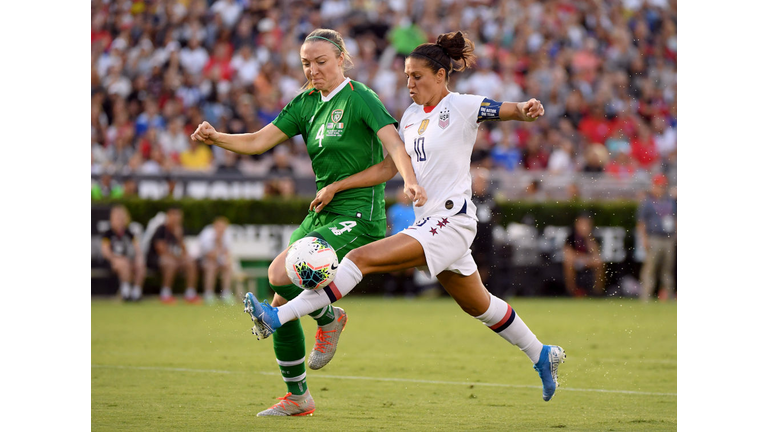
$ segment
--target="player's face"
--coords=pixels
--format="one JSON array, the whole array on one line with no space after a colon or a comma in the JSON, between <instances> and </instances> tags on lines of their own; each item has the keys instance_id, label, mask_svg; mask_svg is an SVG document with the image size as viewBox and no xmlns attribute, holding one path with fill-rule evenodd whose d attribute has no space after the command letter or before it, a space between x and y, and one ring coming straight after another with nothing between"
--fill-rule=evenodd
<instances>
[{"instance_id":1,"label":"player's face","mask_svg":"<svg viewBox=\"0 0 768 432\"><path fill-rule=\"evenodd\" d=\"M439 102L439 96L442 90L445 85L433 71L426 64L426 60L410 58L410 57L405 60L405 72L407 79L407 86L410 95L414 102L419 105L437 105L433 103L436 98Z\"/></svg>"},{"instance_id":2,"label":"player's face","mask_svg":"<svg viewBox=\"0 0 768 432\"><path fill-rule=\"evenodd\" d=\"M313 87L321 91L324 95L331 91L343 81L343 71L342 67L343 59L343 53L340 57L336 57L337 50L331 43L320 40L303 43L300 53L304 73L307 79L312 83Z\"/></svg>"}]
</instances>

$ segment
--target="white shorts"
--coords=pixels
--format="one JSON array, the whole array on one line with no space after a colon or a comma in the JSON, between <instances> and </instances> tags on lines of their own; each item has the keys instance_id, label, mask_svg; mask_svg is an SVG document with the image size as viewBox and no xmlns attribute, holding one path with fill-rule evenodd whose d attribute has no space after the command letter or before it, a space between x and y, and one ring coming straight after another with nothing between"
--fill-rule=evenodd
<instances>
[{"instance_id":1,"label":"white shorts","mask_svg":"<svg viewBox=\"0 0 768 432\"><path fill-rule=\"evenodd\" d=\"M452 271L467 276L471 275L478 269L471 254L470 247L475 237L477 230L477 222L465 214L459 214L454 216L442 217L426 217L421 219L401 232L416 239L423 247L427 263L426 267L416 268L426 273L430 277L435 277L445 270Z\"/></svg>"}]
</instances>

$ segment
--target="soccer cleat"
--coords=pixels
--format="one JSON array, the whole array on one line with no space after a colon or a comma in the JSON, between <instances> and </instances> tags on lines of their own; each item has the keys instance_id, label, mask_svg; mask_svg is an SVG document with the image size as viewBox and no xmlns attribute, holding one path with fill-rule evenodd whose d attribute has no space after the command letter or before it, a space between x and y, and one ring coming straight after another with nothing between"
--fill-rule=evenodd
<instances>
[{"instance_id":1,"label":"soccer cleat","mask_svg":"<svg viewBox=\"0 0 768 432\"><path fill-rule=\"evenodd\" d=\"M203 303L203 299L199 296L195 294L194 296L186 296L184 297L184 301L189 304L194 304L198 305Z\"/></svg>"},{"instance_id":2,"label":"soccer cleat","mask_svg":"<svg viewBox=\"0 0 768 432\"><path fill-rule=\"evenodd\" d=\"M246 292L243 302L245 306L244 312L249 314L254 324L251 332L256 335L258 339L264 339L270 336L275 330L281 326L277 313L277 308L273 307L266 302L258 303L255 297L251 292Z\"/></svg>"},{"instance_id":3,"label":"soccer cleat","mask_svg":"<svg viewBox=\"0 0 768 432\"><path fill-rule=\"evenodd\" d=\"M543 397L544 401L548 401L553 397L558 386L558 366L565 361L566 355L561 347L553 345L544 345L541 352L539 361L533 367L538 373L542 381L543 387Z\"/></svg>"},{"instance_id":4,"label":"soccer cleat","mask_svg":"<svg viewBox=\"0 0 768 432\"><path fill-rule=\"evenodd\" d=\"M308 368L315 370L320 369L329 363L333 357L337 348L340 335L347 323L347 315L342 308L333 307L335 317L331 323L323 326L318 326L316 334L316 342L308 360Z\"/></svg>"},{"instance_id":5,"label":"soccer cleat","mask_svg":"<svg viewBox=\"0 0 768 432\"><path fill-rule=\"evenodd\" d=\"M161 296L160 299L161 303L168 305L171 305L176 304L177 300L174 296Z\"/></svg>"},{"instance_id":6,"label":"soccer cleat","mask_svg":"<svg viewBox=\"0 0 768 432\"><path fill-rule=\"evenodd\" d=\"M315 403L308 390L304 395L294 395L289 392L285 396L277 398L280 402L272 406L272 407L257 414L257 416L302 416L311 415L315 410Z\"/></svg>"}]
</instances>

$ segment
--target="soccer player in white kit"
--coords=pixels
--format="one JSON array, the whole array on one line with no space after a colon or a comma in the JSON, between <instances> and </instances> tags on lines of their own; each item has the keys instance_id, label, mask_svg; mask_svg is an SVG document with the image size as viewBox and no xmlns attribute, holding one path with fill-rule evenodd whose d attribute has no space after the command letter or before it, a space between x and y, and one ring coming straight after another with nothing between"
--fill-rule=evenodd
<instances>
[{"instance_id":1,"label":"soccer player in white kit","mask_svg":"<svg viewBox=\"0 0 768 432\"><path fill-rule=\"evenodd\" d=\"M488 292L482 282L469 249L477 230L476 208L471 199L470 159L480 121L533 121L545 113L542 104L535 99L520 103L494 101L481 96L452 93L447 88L449 73L469 68L475 61L474 44L460 32L441 34L435 43L421 44L406 58L405 67L409 91L414 103L404 112L399 131L411 160L418 182L427 192L427 202L421 207L414 207L417 221L411 226L397 234L350 251L340 264L333 282L322 290L304 292L283 306L273 307L264 302L259 304L251 293L246 294L245 305L255 324L254 330L262 339L284 324L336 301L351 291L366 274L390 272L415 267L437 277L440 283L465 312L479 320L510 343L520 348L531 360L542 381L544 401L551 400L557 388L558 365L566 359L563 349L555 345L543 345L535 336L509 304ZM311 207L318 211L328 203L338 191L371 185L392 178L397 171L393 162L388 158L377 165L332 184L319 191Z\"/></svg>"}]
</instances>

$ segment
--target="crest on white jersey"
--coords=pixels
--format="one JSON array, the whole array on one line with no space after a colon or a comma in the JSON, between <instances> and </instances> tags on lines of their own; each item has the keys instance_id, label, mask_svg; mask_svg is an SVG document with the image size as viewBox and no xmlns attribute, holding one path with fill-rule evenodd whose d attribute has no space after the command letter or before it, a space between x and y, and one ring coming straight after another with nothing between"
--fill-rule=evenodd
<instances>
[{"instance_id":1,"label":"crest on white jersey","mask_svg":"<svg viewBox=\"0 0 768 432\"><path fill-rule=\"evenodd\" d=\"M420 135L424 133L424 132L428 126L429 122L429 119L423 119L418 130L418 134Z\"/></svg>"},{"instance_id":2,"label":"crest on white jersey","mask_svg":"<svg viewBox=\"0 0 768 432\"><path fill-rule=\"evenodd\" d=\"M438 125L441 129L445 129L449 124L450 120L450 110L447 108L443 109L445 110L440 111L439 116L439 120Z\"/></svg>"}]
</instances>

